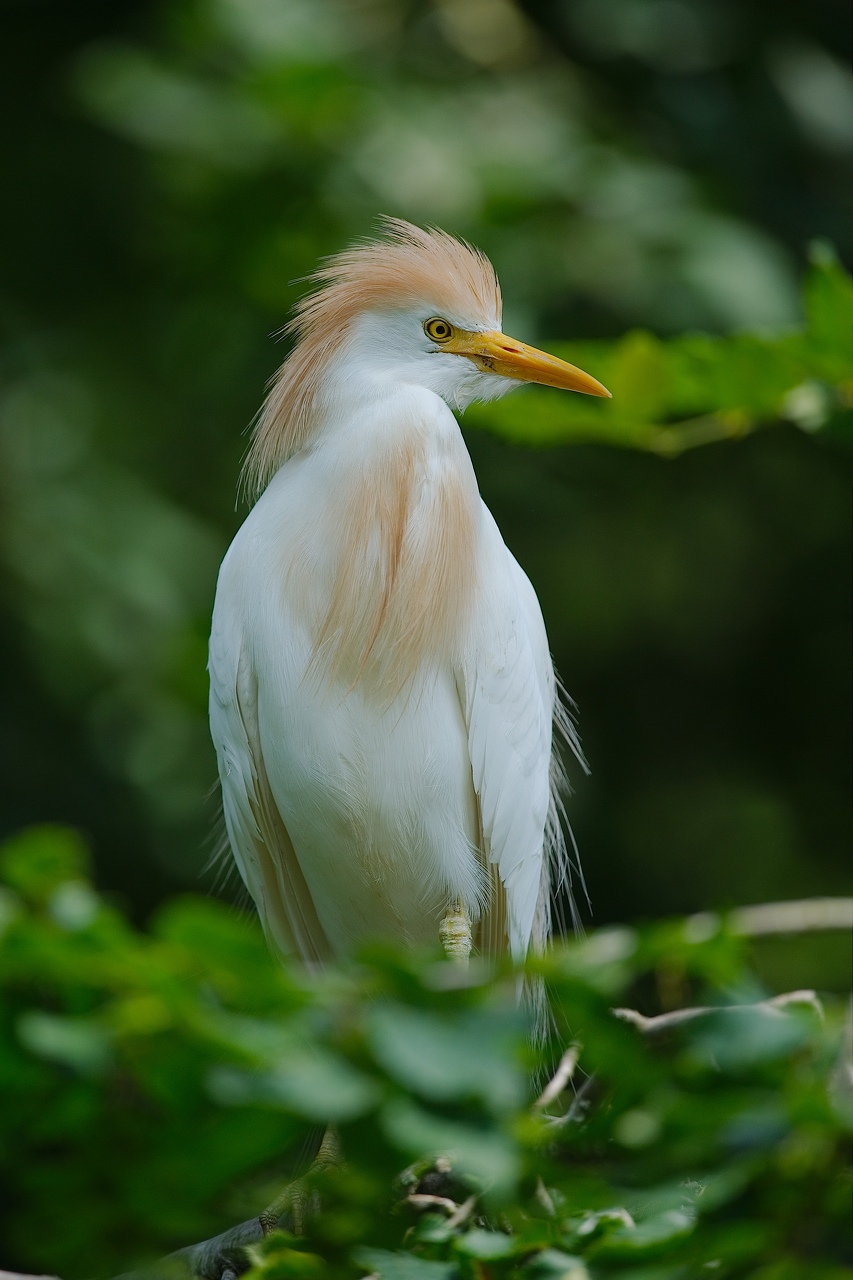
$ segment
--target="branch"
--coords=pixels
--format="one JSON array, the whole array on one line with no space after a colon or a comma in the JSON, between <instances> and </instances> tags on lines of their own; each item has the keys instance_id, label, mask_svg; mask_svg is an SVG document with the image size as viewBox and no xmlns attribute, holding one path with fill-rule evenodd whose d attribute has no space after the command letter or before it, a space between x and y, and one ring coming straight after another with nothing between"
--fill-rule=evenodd
<instances>
[{"instance_id":1,"label":"branch","mask_svg":"<svg viewBox=\"0 0 853 1280\"><path fill-rule=\"evenodd\" d=\"M853 930L853 898L813 898L786 902L768 903L737 908L725 917L726 925L737 935L751 937L832 930ZM689 917L685 923L685 931L698 937L711 936L720 927L721 917L715 913L703 912Z\"/></svg>"},{"instance_id":2,"label":"branch","mask_svg":"<svg viewBox=\"0 0 853 1280\"><path fill-rule=\"evenodd\" d=\"M730 925L736 933L746 936L756 936L828 930L853 930L853 898L815 898L811 899L743 907L733 912L730 918Z\"/></svg>"},{"instance_id":3,"label":"branch","mask_svg":"<svg viewBox=\"0 0 853 1280\"><path fill-rule=\"evenodd\" d=\"M477 1202L477 1195L472 1195L460 1204L447 1197L414 1192L406 1197L405 1203L419 1209L441 1209L450 1214L444 1223L448 1229L452 1229L460 1225L469 1217ZM371 1280L368 1276L365 1280Z\"/></svg>"},{"instance_id":4,"label":"branch","mask_svg":"<svg viewBox=\"0 0 853 1280\"><path fill-rule=\"evenodd\" d=\"M755 430L759 424L742 414L721 412L677 421L662 427L651 428L646 438L646 448L665 457L674 457L689 449L724 440L740 438Z\"/></svg>"},{"instance_id":5,"label":"branch","mask_svg":"<svg viewBox=\"0 0 853 1280\"><path fill-rule=\"evenodd\" d=\"M440 1208L451 1213L455 1213L458 1207L458 1203L449 1198L430 1194L413 1192L406 1197L406 1202L416 1208Z\"/></svg>"},{"instance_id":6,"label":"branch","mask_svg":"<svg viewBox=\"0 0 853 1280\"><path fill-rule=\"evenodd\" d=\"M596 1075L592 1074L587 1076L583 1083L577 1091L567 1111L561 1116L544 1115L548 1128L561 1129L578 1119L586 1105L586 1097L596 1080Z\"/></svg>"},{"instance_id":7,"label":"branch","mask_svg":"<svg viewBox=\"0 0 853 1280\"><path fill-rule=\"evenodd\" d=\"M554 1075L533 1105L537 1108L543 1108L556 1100L571 1080L576 1067L581 1047L579 1044L573 1044L563 1054Z\"/></svg>"},{"instance_id":8,"label":"branch","mask_svg":"<svg viewBox=\"0 0 853 1280\"><path fill-rule=\"evenodd\" d=\"M36 1276L28 1274L15 1273L5 1270L0 1270L0 1280L57 1280L57 1277L41 1275Z\"/></svg>"},{"instance_id":9,"label":"branch","mask_svg":"<svg viewBox=\"0 0 853 1280\"><path fill-rule=\"evenodd\" d=\"M651 1017L629 1008L613 1008L614 1015L622 1020L630 1023L644 1034L651 1034L709 1015L733 1011L760 1011L766 1013L779 1014L787 1006L793 1004L809 1004L823 1018L823 1008L815 992L811 990L800 990L773 997L761 1002L743 1005L705 1006L690 1007Z\"/></svg>"},{"instance_id":10,"label":"branch","mask_svg":"<svg viewBox=\"0 0 853 1280\"><path fill-rule=\"evenodd\" d=\"M459 1225L466 1220L473 1210L477 1202L477 1195L472 1195L457 1207L455 1212L448 1219L446 1225L449 1228L453 1228Z\"/></svg>"}]
</instances>

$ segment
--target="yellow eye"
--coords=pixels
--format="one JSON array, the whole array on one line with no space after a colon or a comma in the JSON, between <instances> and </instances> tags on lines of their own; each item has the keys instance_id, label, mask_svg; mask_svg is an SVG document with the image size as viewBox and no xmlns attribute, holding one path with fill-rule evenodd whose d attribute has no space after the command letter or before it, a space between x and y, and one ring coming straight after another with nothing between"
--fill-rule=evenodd
<instances>
[{"instance_id":1,"label":"yellow eye","mask_svg":"<svg viewBox=\"0 0 853 1280\"><path fill-rule=\"evenodd\" d=\"M432 340L440 343L445 342L451 338L453 334L453 329L449 322L441 318L436 317L430 319L425 322L423 327L426 334Z\"/></svg>"}]
</instances>

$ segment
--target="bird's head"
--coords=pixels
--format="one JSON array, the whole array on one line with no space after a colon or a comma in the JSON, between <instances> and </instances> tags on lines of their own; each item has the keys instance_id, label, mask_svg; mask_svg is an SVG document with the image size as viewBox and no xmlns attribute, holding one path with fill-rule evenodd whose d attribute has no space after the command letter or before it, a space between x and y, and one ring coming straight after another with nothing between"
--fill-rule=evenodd
<instances>
[{"instance_id":1,"label":"bird's head","mask_svg":"<svg viewBox=\"0 0 853 1280\"><path fill-rule=\"evenodd\" d=\"M361 243L328 260L311 278L319 287L302 300L288 329L299 340L275 379L259 422L247 463L248 474L260 489L281 463L309 441L320 407L323 383L332 377L353 391L393 381L426 387L459 410L476 400L495 399L522 382L533 382L597 396L610 396L602 384L579 368L501 333L501 290L491 262L477 249L437 229L424 230L401 220L385 219L383 239Z\"/></svg>"}]
</instances>

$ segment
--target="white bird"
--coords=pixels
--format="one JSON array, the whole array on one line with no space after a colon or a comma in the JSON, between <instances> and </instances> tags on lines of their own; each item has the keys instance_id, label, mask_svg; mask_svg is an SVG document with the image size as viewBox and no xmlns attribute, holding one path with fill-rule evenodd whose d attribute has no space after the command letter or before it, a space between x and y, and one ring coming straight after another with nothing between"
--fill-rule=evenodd
<instances>
[{"instance_id":1,"label":"white bird","mask_svg":"<svg viewBox=\"0 0 853 1280\"><path fill-rule=\"evenodd\" d=\"M594 377L501 333L501 294L492 265L479 251L445 233L387 219L383 239L358 245L326 262L290 327L299 340L276 377L258 421L246 469L259 498L225 556L218 581L210 647L210 716L231 851L274 949L314 964L349 953L365 939L387 938L413 948L442 939L450 953L465 955L473 942L486 956L508 951L518 960L550 934L551 898L570 867L560 824L562 770L552 749L553 717L576 746L572 725L561 708L538 598L484 505L453 409L500 396L519 382L536 382L601 396L610 395Z\"/></svg>"}]
</instances>

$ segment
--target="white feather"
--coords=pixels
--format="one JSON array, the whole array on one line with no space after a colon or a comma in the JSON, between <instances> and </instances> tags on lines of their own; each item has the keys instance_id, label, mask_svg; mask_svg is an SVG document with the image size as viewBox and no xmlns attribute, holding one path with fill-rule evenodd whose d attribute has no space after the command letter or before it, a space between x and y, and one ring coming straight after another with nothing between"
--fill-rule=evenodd
<instances>
[{"instance_id":1,"label":"white feather","mask_svg":"<svg viewBox=\"0 0 853 1280\"><path fill-rule=\"evenodd\" d=\"M424 359L422 334L406 348L411 318L394 315L358 327L326 380L325 417L311 443L283 464L235 538L219 574L210 650L211 728L218 758L228 836L237 865L274 945L311 963L350 952L368 938L388 937L408 945L432 945L449 902L460 898L480 926L483 949L509 948L517 958L549 933L550 863L560 878L567 864L558 821L551 763L555 681L542 618L533 588L509 552L480 496L459 428L446 404L479 393L471 378L491 385L493 375L473 373L469 361ZM368 528L353 554L352 517L379 492L402 453L413 460L400 573L380 633L365 657L343 664L317 639L336 593L345 588L350 610L364 600L364 617L351 620L351 628L369 627L371 603L388 569L380 535ZM429 559L444 559L450 583L454 557L463 557L472 590L431 645L413 648L418 661L399 687L388 683L387 670L397 670L419 608L440 615L439 601L416 599L418 565L438 583L444 570ZM450 489L464 505L470 535L464 545L447 547L447 531L437 527ZM354 577L340 586L342 563ZM403 350L398 369L387 352ZM417 383L418 360L430 374ZM370 362L378 340L383 359Z\"/></svg>"}]
</instances>

